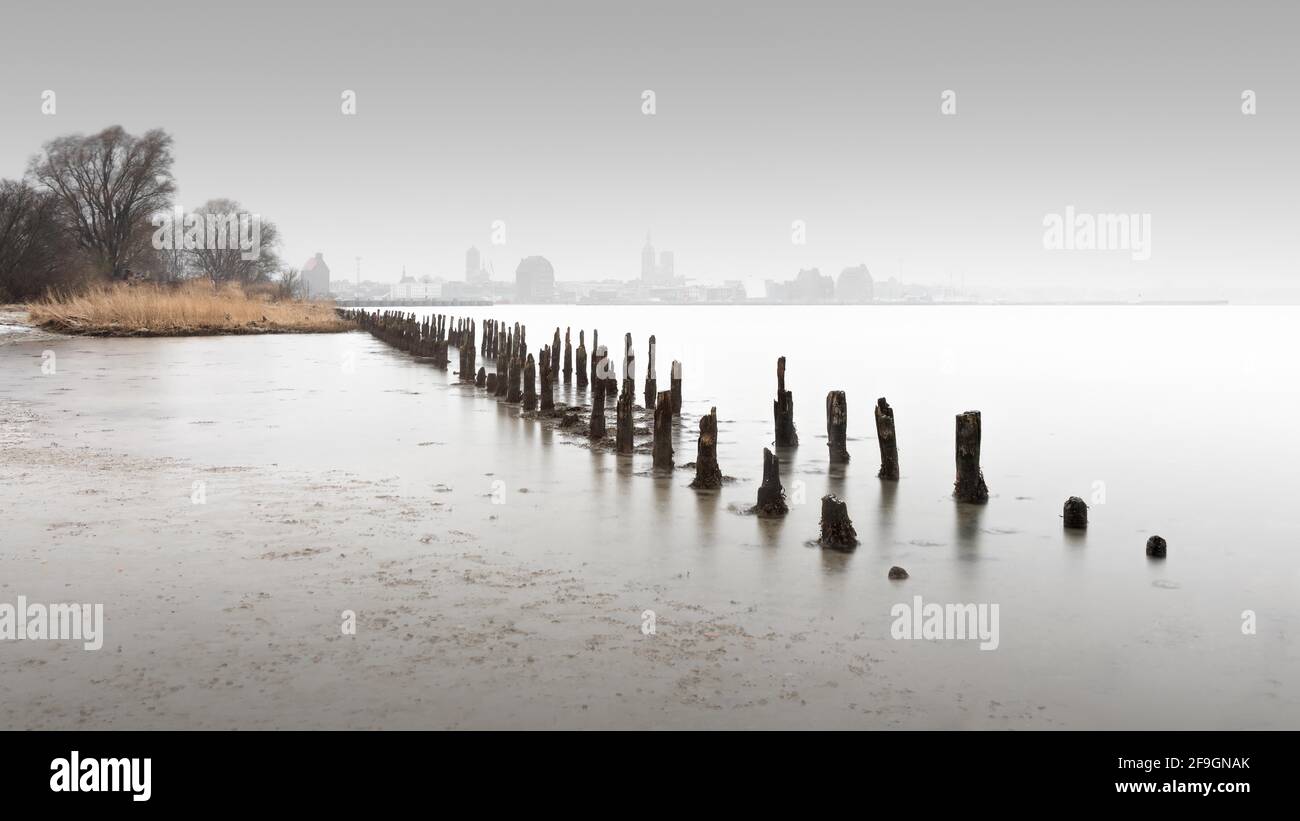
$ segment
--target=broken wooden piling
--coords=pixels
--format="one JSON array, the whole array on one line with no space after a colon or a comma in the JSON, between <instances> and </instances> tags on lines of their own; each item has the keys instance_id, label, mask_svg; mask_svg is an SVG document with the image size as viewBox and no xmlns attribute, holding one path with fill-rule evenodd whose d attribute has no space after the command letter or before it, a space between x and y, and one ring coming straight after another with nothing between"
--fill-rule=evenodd
<instances>
[{"instance_id":1,"label":"broken wooden piling","mask_svg":"<svg viewBox=\"0 0 1300 821\"><path fill-rule=\"evenodd\" d=\"M605 386L603 380L593 380L592 384L593 388L592 410L589 427L589 434L592 439L603 439L606 434L605 411ZM593 362L599 355L599 349L593 353Z\"/></svg>"},{"instance_id":2,"label":"broken wooden piling","mask_svg":"<svg viewBox=\"0 0 1300 821\"><path fill-rule=\"evenodd\" d=\"M967 411L956 416L956 479L954 485L954 497L959 501L969 503L982 504L988 501L989 493L983 477L980 462L980 454L982 431L981 415L979 411Z\"/></svg>"},{"instance_id":3,"label":"broken wooden piling","mask_svg":"<svg viewBox=\"0 0 1300 821\"><path fill-rule=\"evenodd\" d=\"M1081 497L1073 496L1067 499L1063 507L1063 526L1068 529L1086 529L1088 525L1088 506Z\"/></svg>"},{"instance_id":4,"label":"broken wooden piling","mask_svg":"<svg viewBox=\"0 0 1300 821\"><path fill-rule=\"evenodd\" d=\"M475 378L475 385L480 388L484 388L486 384L486 369L480 365Z\"/></svg>"},{"instance_id":5,"label":"broken wooden piling","mask_svg":"<svg viewBox=\"0 0 1300 821\"><path fill-rule=\"evenodd\" d=\"M656 340L655 335L651 334L648 342L646 375L644 385L644 395L647 408L655 407L657 411L656 398L658 393L656 376L655 357Z\"/></svg>"},{"instance_id":6,"label":"broken wooden piling","mask_svg":"<svg viewBox=\"0 0 1300 821\"><path fill-rule=\"evenodd\" d=\"M673 451L671 439L672 431L672 421L671 392L665 391L657 394L654 409L653 448L653 464L657 470L674 470Z\"/></svg>"},{"instance_id":7,"label":"broken wooden piling","mask_svg":"<svg viewBox=\"0 0 1300 821\"><path fill-rule=\"evenodd\" d=\"M631 455L634 451L633 430L633 398L631 389L625 389L618 397L616 408L616 449L619 454Z\"/></svg>"},{"instance_id":8,"label":"broken wooden piling","mask_svg":"<svg viewBox=\"0 0 1300 821\"><path fill-rule=\"evenodd\" d=\"M585 332L580 329L579 336L579 343L576 354L577 385L579 389L583 389L587 387L588 383L587 366L587 351L585 345Z\"/></svg>"},{"instance_id":9,"label":"broken wooden piling","mask_svg":"<svg viewBox=\"0 0 1300 821\"><path fill-rule=\"evenodd\" d=\"M881 464L877 477L883 480L899 481L899 470L895 426L894 413L884 397L880 397L877 402L875 409L875 421L880 452Z\"/></svg>"},{"instance_id":10,"label":"broken wooden piling","mask_svg":"<svg viewBox=\"0 0 1300 821\"><path fill-rule=\"evenodd\" d=\"M564 341L563 364L563 384L570 384L573 368L573 351L571 343L570 328L566 326ZM579 364L579 368L583 367Z\"/></svg>"},{"instance_id":11,"label":"broken wooden piling","mask_svg":"<svg viewBox=\"0 0 1300 821\"><path fill-rule=\"evenodd\" d=\"M552 342L549 349L550 353L550 369L551 373L557 373L560 369L561 344L560 329L557 325L554 331Z\"/></svg>"},{"instance_id":12,"label":"broken wooden piling","mask_svg":"<svg viewBox=\"0 0 1300 821\"><path fill-rule=\"evenodd\" d=\"M788 507L785 500L785 494L779 476L779 458L768 448L763 449L763 476L762 483L757 493L756 513L762 517L775 517L782 516L788 513Z\"/></svg>"},{"instance_id":13,"label":"broken wooden piling","mask_svg":"<svg viewBox=\"0 0 1300 821\"><path fill-rule=\"evenodd\" d=\"M536 389L536 368L533 355L529 353L526 359L524 369L524 380L523 409L527 411L536 411L538 399Z\"/></svg>"},{"instance_id":14,"label":"broken wooden piling","mask_svg":"<svg viewBox=\"0 0 1300 821\"><path fill-rule=\"evenodd\" d=\"M847 449L847 399L844 391L829 391L826 398L826 410L828 445L830 460L832 464L845 463L851 459Z\"/></svg>"},{"instance_id":15,"label":"broken wooden piling","mask_svg":"<svg viewBox=\"0 0 1300 821\"><path fill-rule=\"evenodd\" d=\"M793 403L792 392L785 390L786 357L782 356L777 359L777 377L778 385L776 398L773 403L775 431L775 446L780 447L792 447L798 445L798 437L793 416Z\"/></svg>"},{"instance_id":16,"label":"broken wooden piling","mask_svg":"<svg viewBox=\"0 0 1300 821\"><path fill-rule=\"evenodd\" d=\"M554 395L553 391L554 369L552 365L554 357L549 355L552 351L544 349L541 359L539 376L540 386L539 407L541 411L550 411L554 409Z\"/></svg>"},{"instance_id":17,"label":"broken wooden piling","mask_svg":"<svg viewBox=\"0 0 1300 821\"><path fill-rule=\"evenodd\" d=\"M672 408L674 416L680 416L682 407L683 396L682 389L682 362L675 360L671 363L670 374L670 391L672 399Z\"/></svg>"},{"instance_id":18,"label":"broken wooden piling","mask_svg":"<svg viewBox=\"0 0 1300 821\"><path fill-rule=\"evenodd\" d=\"M719 489L722 484L722 475L717 459L717 422L716 407L712 407L708 414L701 417L697 442L696 475L690 486L697 489Z\"/></svg>"},{"instance_id":19,"label":"broken wooden piling","mask_svg":"<svg viewBox=\"0 0 1300 821\"><path fill-rule=\"evenodd\" d=\"M517 356L512 356L509 361L508 378L508 385L506 395L506 402L511 403L519 403L522 399L523 394L522 387L522 364L520 360Z\"/></svg>"},{"instance_id":20,"label":"broken wooden piling","mask_svg":"<svg viewBox=\"0 0 1300 821\"><path fill-rule=\"evenodd\" d=\"M857 546L856 531L848 515L846 503L833 494L827 494L822 500L819 543L824 547L843 550Z\"/></svg>"}]
</instances>

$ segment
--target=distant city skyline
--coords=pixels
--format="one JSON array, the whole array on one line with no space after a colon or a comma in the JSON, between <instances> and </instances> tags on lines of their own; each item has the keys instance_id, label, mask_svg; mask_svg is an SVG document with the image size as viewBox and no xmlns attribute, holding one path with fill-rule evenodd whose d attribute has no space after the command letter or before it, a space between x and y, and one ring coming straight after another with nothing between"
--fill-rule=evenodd
<instances>
[{"instance_id":1,"label":"distant city skyline","mask_svg":"<svg viewBox=\"0 0 1300 821\"><path fill-rule=\"evenodd\" d=\"M1266 300L1300 298L1296 249L1300 72L1293 7L1256 1L1216 9L1172 3L1100 3L1047 16L1037 4L957 5L938 15L916 6L724 3L705 15L696 5L671 1L618 11L594 2L414 6L379 0L361 7L328 0L307 10L234 2L228 14L252 21L238 60L219 41L175 35L208 26L206 8L178 8L162 16L139 0L72 12L56 1L5 8L6 30L25 33L0 50L0 177L17 178L45 140L119 123L135 134L158 125L175 136L177 201L188 209L214 197L231 197L279 225L285 262L298 265L320 251L349 279L360 256L363 277L396 279L401 267L450 279L463 272L465 249L475 245L500 279L530 255L549 258L558 280L636 279L646 230L674 254L675 275L706 281L782 279L814 266L827 273L865 262L876 276L940 282L956 276L983 287ZM1150 215L1151 259L1117 251L1045 249L1044 219L1068 211ZM285 62L283 54L302 47L305 30L317 60ZM51 37L82 61L50 61ZM114 44L142 36L152 49L120 49ZM57 94L57 113L42 113L43 92ZM86 72L89 63L113 66L112 72Z\"/></svg>"}]
</instances>

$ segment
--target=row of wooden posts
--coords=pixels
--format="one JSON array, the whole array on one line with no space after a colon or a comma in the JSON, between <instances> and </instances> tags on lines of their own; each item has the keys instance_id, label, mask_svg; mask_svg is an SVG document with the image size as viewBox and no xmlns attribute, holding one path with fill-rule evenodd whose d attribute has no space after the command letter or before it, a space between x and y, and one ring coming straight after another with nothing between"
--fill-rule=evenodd
<instances>
[{"instance_id":1,"label":"row of wooden posts","mask_svg":"<svg viewBox=\"0 0 1300 821\"><path fill-rule=\"evenodd\" d=\"M572 409L556 411L553 393L557 373L567 386L576 375L578 389L593 388L588 433L593 440L606 439L606 396L616 396L616 452L632 455L635 386L632 336L625 333L621 390L607 350L593 329L593 351L589 359L583 331L579 331L577 349L572 348L570 330L556 328L550 344L542 346L537 359L527 349L526 327L490 319L483 322L481 340L475 320L436 315L419 318L413 312L340 310L339 314L388 344L430 360L443 369L449 365L448 348L457 348L459 378L525 410L564 417L564 426L581 423ZM682 364L672 361L669 390L658 391L656 376L656 338L650 335L643 407L653 412L653 462L656 470L674 470L671 434L674 417L680 417L682 404ZM969 411L956 415L954 499L981 505L990 497L980 466L981 412ZM693 489L718 489L724 481L717 459L717 407L700 418ZM877 477L884 481L900 481L894 411L883 396L877 400L874 412L881 464ZM776 518L789 512L779 474L780 458L772 449L763 448L763 481L757 492L756 514ZM821 544L844 549L857 543L845 502L830 494L822 498ZM777 391L773 406L776 448L798 446L792 394L785 386L786 360L782 355L776 363ZM847 436L848 407L845 391L830 391L825 400L830 463L848 463ZM1064 516L1066 528L1087 528L1087 504L1073 496L1065 504ZM495 361L494 373L477 364L477 355Z\"/></svg>"}]
</instances>

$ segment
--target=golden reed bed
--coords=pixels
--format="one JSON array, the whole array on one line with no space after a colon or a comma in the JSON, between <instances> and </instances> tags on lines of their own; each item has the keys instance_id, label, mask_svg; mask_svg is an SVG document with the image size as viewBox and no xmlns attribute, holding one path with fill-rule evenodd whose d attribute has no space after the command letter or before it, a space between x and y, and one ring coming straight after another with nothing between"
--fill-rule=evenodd
<instances>
[{"instance_id":1,"label":"golden reed bed","mask_svg":"<svg viewBox=\"0 0 1300 821\"><path fill-rule=\"evenodd\" d=\"M162 287L151 284L120 284L96 287L77 295L55 296L26 305L33 323L48 329L77 334L116 336L173 336L219 334L287 333L326 333L350 330L353 325L337 316L331 303L308 301L273 301L261 295L247 294L236 284L217 289L207 282L191 282L177 287Z\"/></svg>"}]
</instances>

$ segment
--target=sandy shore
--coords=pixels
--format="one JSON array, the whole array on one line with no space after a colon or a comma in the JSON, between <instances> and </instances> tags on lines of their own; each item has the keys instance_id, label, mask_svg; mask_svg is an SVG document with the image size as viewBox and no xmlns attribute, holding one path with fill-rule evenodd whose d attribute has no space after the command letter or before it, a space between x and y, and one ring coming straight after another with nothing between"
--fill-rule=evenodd
<instances>
[{"instance_id":1,"label":"sandy shore","mask_svg":"<svg viewBox=\"0 0 1300 821\"><path fill-rule=\"evenodd\" d=\"M730 611L712 611L652 586L606 586L576 566L540 566L517 559L505 545L463 528L435 503L338 471L325 475L295 475L261 467L217 468L78 445L52 437L40 412L28 403L0 402L0 461L6 473L0 599L93 600L105 603L106 642L97 653L66 642L5 642L5 673L0 678L0 725L9 728L373 728L903 726L914 724L907 691L872 673L874 655L846 649L852 635L811 643L808 633L777 633L739 603ZM189 499L195 481L217 482L238 472L239 498L222 500L220 516ZM653 636L643 633L641 613L651 601L661 610ZM356 635L342 635L342 611L357 612Z\"/></svg>"}]
</instances>

